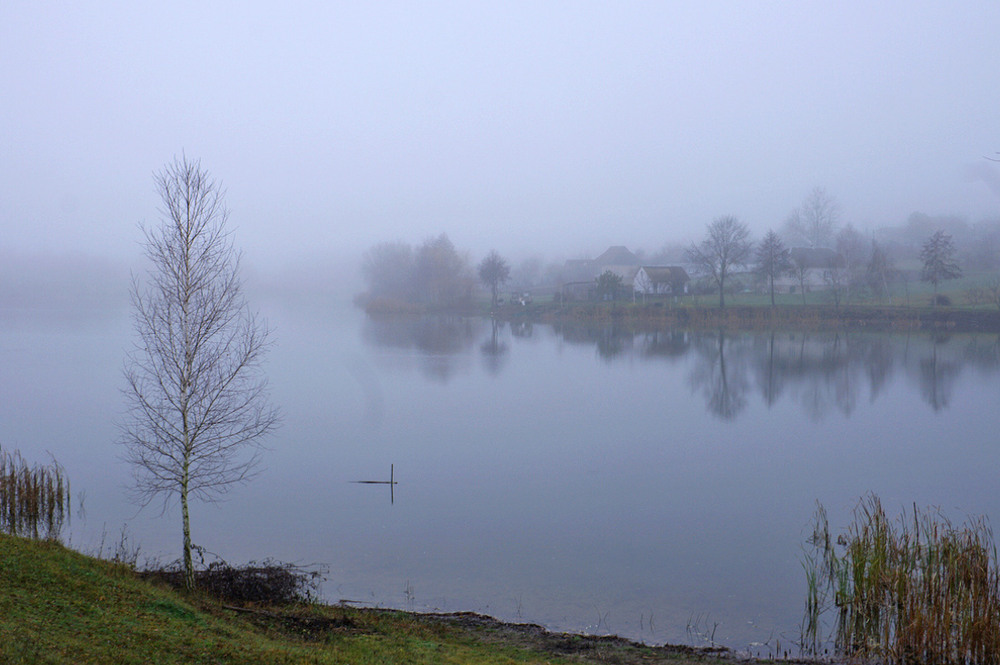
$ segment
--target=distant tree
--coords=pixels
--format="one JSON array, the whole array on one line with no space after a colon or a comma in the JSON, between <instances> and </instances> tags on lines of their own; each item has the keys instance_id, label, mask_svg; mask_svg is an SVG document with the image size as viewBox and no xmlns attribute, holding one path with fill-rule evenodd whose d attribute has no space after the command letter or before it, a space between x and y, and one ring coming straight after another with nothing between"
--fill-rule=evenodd
<instances>
[{"instance_id":1,"label":"distant tree","mask_svg":"<svg viewBox=\"0 0 1000 665\"><path fill-rule=\"evenodd\" d=\"M749 239L749 228L733 216L721 216L708 225L706 237L701 243L690 246L686 252L688 260L697 266L700 271L709 276L719 290L720 308L724 308L726 280L737 267L745 266L752 252L752 244Z\"/></svg>"},{"instance_id":2,"label":"distant tree","mask_svg":"<svg viewBox=\"0 0 1000 665\"><path fill-rule=\"evenodd\" d=\"M891 305L891 297L888 286L893 278L895 271L892 260L885 250L877 243L873 241L870 256L866 268L865 276L868 287L876 298L888 298Z\"/></svg>"},{"instance_id":3,"label":"distant tree","mask_svg":"<svg viewBox=\"0 0 1000 665\"><path fill-rule=\"evenodd\" d=\"M837 263L824 269L823 276L838 307L842 301L850 303L852 293L861 282L861 272L864 264L865 244L863 236L855 230L853 226L848 224L835 235L835 250L840 259Z\"/></svg>"},{"instance_id":4,"label":"distant tree","mask_svg":"<svg viewBox=\"0 0 1000 665\"><path fill-rule=\"evenodd\" d=\"M803 305L806 305L806 286L809 275L810 265L800 257L797 259L792 259L792 264L791 273L798 282Z\"/></svg>"},{"instance_id":5,"label":"distant tree","mask_svg":"<svg viewBox=\"0 0 1000 665\"><path fill-rule=\"evenodd\" d=\"M605 299L616 300L622 285L623 280L621 276L610 270L606 270L596 278L596 283L597 293L600 299Z\"/></svg>"},{"instance_id":6,"label":"distant tree","mask_svg":"<svg viewBox=\"0 0 1000 665\"><path fill-rule=\"evenodd\" d=\"M414 262L414 253L412 247L404 241L378 243L366 252L362 261L362 274L368 286L369 295L377 297L390 297L405 301L413 298Z\"/></svg>"},{"instance_id":7,"label":"distant tree","mask_svg":"<svg viewBox=\"0 0 1000 665\"><path fill-rule=\"evenodd\" d=\"M938 286L940 282L960 277L962 272L956 260L956 249L951 236L940 230L934 233L923 245L920 255L923 266L921 273L921 280L932 283L934 287L934 305L938 303Z\"/></svg>"},{"instance_id":8,"label":"distant tree","mask_svg":"<svg viewBox=\"0 0 1000 665\"><path fill-rule=\"evenodd\" d=\"M491 289L491 307L496 309L498 298L499 288L509 279L510 273L510 267L507 261L502 258L495 250L491 250L489 254L482 260L478 267L478 273L481 281Z\"/></svg>"},{"instance_id":9,"label":"distant tree","mask_svg":"<svg viewBox=\"0 0 1000 665\"><path fill-rule=\"evenodd\" d=\"M830 247L833 241L834 233L839 217L839 206L834 198L829 195L824 188L816 186L808 195L801 206L792 211L785 224L786 233L791 240L796 243L802 243L810 247Z\"/></svg>"},{"instance_id":10,"label":"distant tree","mask_svg":"<svg viewBox=\"0 0 1000 665\"><path fill-rule=\"evenodd\" d=\"M756 249L757 275L768 285L770 294L771 304L775 306L775 280L791 272L792 266L789 250L784 244L779 236L773 230L769 230Z\"/></svg>"},{"instance_id":11,"label":"distant tree","mask_svg":"<svg viewBox=\"0 0 1000 665\"><path fill-rule=\"evenodd\" d=\"M277 425L278 413L268 402L266 378L261 374L261 364L268 347L268 329L249 308L242 295L238 256L226 225L228 215L220 186L196 163L181 158L154 177L165 217L160 227L144 229L146 255L151 264L146 284L134 279L132 295L137 343L125 362L127 415L121 427L126 459L133 465L137 491L146 503L158 496L179 498L182 513L184 581L187 588L195 586L188 498L215 499L234 485L247 480L257 460L257 443Z\"/></svg>"},{"instance_id":12,"label":"distant tree","mask_svg":"<svg viewBox=\"0 0 1000 665\"><path fill-rule=\"evenodd\" d=\"M994 277L987 285L987 292L990 303L995 305L1000 309L1000 277Z\"/></svg>"},{"instance_id":13,"label":"distant tree","mask_svg":"<svg viewBox=\"0 0 1000 665\"><path fill-rule=\"evenodd\" d=\"M453 305L469 298L474 284L474 279L467 258L458 252L445 233L426 240L416 252L414 264L414 287L419 300L435 305Z\"/></svg>"}]
</instances>

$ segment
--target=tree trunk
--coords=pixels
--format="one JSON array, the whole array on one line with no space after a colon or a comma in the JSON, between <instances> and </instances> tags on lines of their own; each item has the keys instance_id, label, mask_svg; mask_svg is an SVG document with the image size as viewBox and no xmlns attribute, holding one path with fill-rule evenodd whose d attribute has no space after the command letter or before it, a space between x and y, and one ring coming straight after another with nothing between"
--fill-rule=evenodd
<instances>
[{"instance_id":1,"label":"tree trunk","mask_svg":"<svg viewBox=\"0 0 1000 665\"><path fill-rule=\"evenodd\" d=\"M725 277L724 275L719 279L720 297L720 309L724 309L724 285Z\"/></svg>"},{"instance_id":2,"label":"tree trunk","mask_svg":"<svg viewBox=\"0 0 1000 665\"><path fill-rule=\"evenodd\" d=\"M186 464L183 474L180 496L182 509L183 537L183 555L184 577L184 585L187 590L193 590L195 586L194 570L193 565L188 499L188 483L189 477Z\"/></svg>"}]
</instances>

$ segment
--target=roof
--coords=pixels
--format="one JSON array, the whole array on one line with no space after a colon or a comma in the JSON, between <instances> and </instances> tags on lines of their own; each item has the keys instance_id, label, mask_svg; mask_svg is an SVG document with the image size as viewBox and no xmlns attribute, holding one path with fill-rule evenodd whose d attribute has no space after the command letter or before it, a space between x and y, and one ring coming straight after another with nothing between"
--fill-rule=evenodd
<instances>
[{"instance_id":1,"label":"roof","mask_svg":"<svg viewBox=\"0 0 1000 665\"><path fill-rule=\"evenodd\" d=\"M796 265L809 269L815 268L822 269L839 268L844 266L844 260L842 256L832 249L828 248L817 248L798 247L790 249L789 256Z\"/></svg>"},{"instance_id":2,"label":"roof","mask_svg":"<svg viewBox=\"0 0 1000 665\"><path fill-rule=\"evenodd\" d=\"M612 246L594 260L593 263L598 266L614 265L619 266L625 265L632 266L638 266L639 262L638 258L624 246Z\"/></svg>"},{"instance_id":3,"label":"roof","mask_svg":"<svg viewBox=\"0 0 1000 665\"><path fill-rule=\"evenodd\" d=\"M677 266L642 266L642 269L652 283L663 283L679 281L689 281L690 278L684 268Z\"/></svg>"}]
</instances>

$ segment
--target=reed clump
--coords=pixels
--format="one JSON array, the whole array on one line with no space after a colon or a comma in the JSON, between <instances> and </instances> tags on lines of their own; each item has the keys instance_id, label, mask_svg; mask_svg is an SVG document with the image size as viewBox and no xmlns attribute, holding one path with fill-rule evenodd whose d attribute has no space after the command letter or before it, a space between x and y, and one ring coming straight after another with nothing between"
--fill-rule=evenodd
<instances>
[{"instance_id":1,"label":"reed clump","mask_svg":"<svg viewBox=\"0 0 1000 665\"><path fill-rule=\"evenodd\" d=\"M8 452L0 448L0 532L23 537L57 539L62 528L70 516L70 485L63 468L53 459L51 464L29 466L17 451Z\"/></svg>"},{"instance_id":2,"label":"reed clump","mask_svg":"<svg viewBox=\"0 0 1000 665\"><path fill-rule=\"evenodd\" d=\"M858 503L851 526L834 541L830 536L825 510L818 506L811 543L815 549L805 557L808 589L803 634L805 650L816 653L824 639L820 634L823 614L832 610L836 616L831 637L837 653L849 658L872 659L887 663L1000 664L1000 590L996 550L991 529L985 518L971 518L957 528L937 510L914 510L894 520L888 518L877 495L869 495Z\"/></svg>"}]
</instances>

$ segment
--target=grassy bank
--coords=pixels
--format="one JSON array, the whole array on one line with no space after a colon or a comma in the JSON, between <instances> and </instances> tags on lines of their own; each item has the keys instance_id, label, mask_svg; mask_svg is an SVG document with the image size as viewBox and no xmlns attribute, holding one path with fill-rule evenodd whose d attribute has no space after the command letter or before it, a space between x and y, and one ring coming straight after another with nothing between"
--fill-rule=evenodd
<instances>
[{"instance_id":1,"label":"grassy bank","mask_svg":"<svg viewBox=\"0 0 1000 665\"><path fill-rule=\"evenodd\" d=\"M168 587L141 580L130 567L88 557L55 543L0 535L0 663L283 663L483 663L671 663L678 665L719 663L728 661L684 648L649 648L617 639L551 634L536 626L515 626L470 614L435 616L310 604L235 607L203 595L184 595Z\"/></svg>"}]
</instances>

